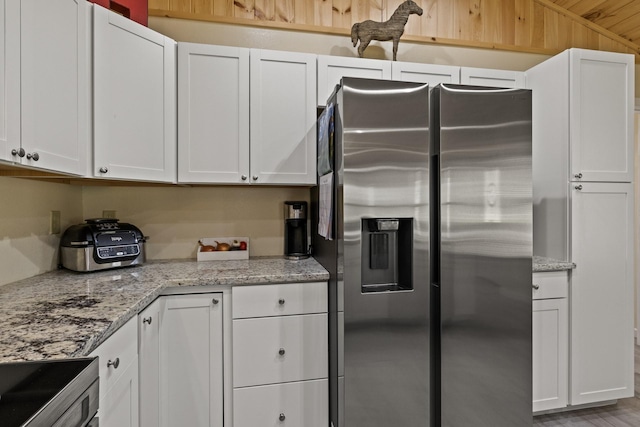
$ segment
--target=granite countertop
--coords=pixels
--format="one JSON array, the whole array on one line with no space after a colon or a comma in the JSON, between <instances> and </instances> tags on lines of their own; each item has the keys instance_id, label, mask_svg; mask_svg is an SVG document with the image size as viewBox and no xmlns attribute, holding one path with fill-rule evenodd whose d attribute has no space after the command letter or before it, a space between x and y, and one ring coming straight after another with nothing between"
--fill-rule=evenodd
<instances>
[{"instance_id":1,"label":"granite countertop","mask_svg":"<svg viewBox=\"0 0 640 427\"><path fill-rule=\"evenodd\" d=\"M551 258L537 256L533 256L533 272L538 272L561 271L570 270L575 268L577 266L571 262L562 261Z\"/></svg>"},{"instance_id":2,"label":"granite countertop","mask_svg":"<svg viewBox=\"0 0 640 427\"><path fill-rule=\"evenodd\" d=\"M152 261L139 266L88 273L78 273L65 270L54 271L5 285L0 288L0 363L12 361L54 359L86 356L121 326L140 312L168 288L184 287L186 292L193 292L197 286L233 285L325 281L330 278L327 272L314 258L298 261L286 260L280 257L267 257L236 261L223 261L197 262L193 260ZM533 257L533 272L566 270L574 268L575 264L539 257Z\"/></svg>"},{"instance_id":3,"label":"granite countertop","mask_svg":"<svg viewBox=\"0 0 640 427\"><path fill-rule=\"evenodd\" d=\"M299 261L292 261L279 258L253 258L248 260L198 262L191 260L153 261L139 266L88 273L78 273L65 270L54 271L5 285L0 288L0 363L12 361L52 359L86 356L115 331L159 296L166 288L223 285L325 281L329 279L327 271L312 258Z\"/></svg>"}]
</instances>

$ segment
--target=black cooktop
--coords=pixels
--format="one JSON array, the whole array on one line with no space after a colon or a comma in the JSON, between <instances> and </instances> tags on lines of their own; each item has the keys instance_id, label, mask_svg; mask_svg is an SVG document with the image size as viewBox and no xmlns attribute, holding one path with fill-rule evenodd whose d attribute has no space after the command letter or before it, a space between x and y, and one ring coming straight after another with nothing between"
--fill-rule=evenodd
<instances>
[{"instance_id":1,"label":"black cooktop","mask_svg":"<svg viewBox=\"0 0 640 427\"><path fill-rule=\"evenodd\" d=\"M51 404L71 382L88 368L94 359L68 359L66 360L30 362L16 362L0 364L0 424L4 427L22 427L45 407Z\"/></svg>"}]
</instances>

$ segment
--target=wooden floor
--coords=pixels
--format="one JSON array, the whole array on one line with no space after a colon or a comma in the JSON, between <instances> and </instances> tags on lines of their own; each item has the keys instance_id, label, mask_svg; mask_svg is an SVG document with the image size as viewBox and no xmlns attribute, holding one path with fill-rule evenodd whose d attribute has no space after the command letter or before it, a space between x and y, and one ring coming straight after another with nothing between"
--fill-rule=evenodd
<instances>
[{"instance_id":1,"label":"wooden floor","mask_svg":"<svg viewBox=\"0 0 640 427\"><path fill-rule=\"evenodd\" d=\"M640 347L635 346L635 396L631 398L619 400L617 404L609 406L540 416L534 417L533 427L571 426L572 427L588 427L592 426L603 427L640 427Z\"/></svg>"}]
</instances>

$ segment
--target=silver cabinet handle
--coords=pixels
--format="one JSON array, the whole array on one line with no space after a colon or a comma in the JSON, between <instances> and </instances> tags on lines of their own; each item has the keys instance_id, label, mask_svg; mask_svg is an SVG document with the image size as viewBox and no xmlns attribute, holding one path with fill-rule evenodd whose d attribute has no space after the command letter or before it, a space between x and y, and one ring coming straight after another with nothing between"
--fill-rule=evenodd
<instances>
[{"instance_id":1,"label":"silver cabinet handle","mask_svg":"<svg viewBox=\"0 0 640 427\"><path fill-rule=\"evenodd\" d=\"M109 367L113 366L114 369L117 369L119 367L120 361L119 363L119 358L117 358L113 361L109 360L107 364L107 367Z\"/></svg>"},{"instance_id":2,"label":"silver cabinet handle","mask_svg":"<svg viewBox=\"0 0 640 427\"><path fill-rule=\"evenodd\" d=\"M246 176L248 175L242 175L241 177L242 181L246 181L248 177Z\"/></svg>"},{"instance_id":3,"label":"silver cabinet handle","mask_svg":"<svg viewBox=\"0 0 640 427\"><path fill-rule=\"evenodd\" d=\"M532 286L534 290L538 290L539 289L539 285L537 284L532 284Z\"/></svg>"},{"instance_id":4,"label":"silver cabinet handle","mask_svg":"<svg viewBox=\"0 0 640 427\"><path fill-rule=\"evenodd\" d=\"M258 176L257 175L253 175L252 178L255 182L256 181L258 180Z\"/></svg>"},{"instance_id":5,"label":"silver cabinet handle","mask_svg":"<svg viewBox=\"0 0 640 427\"><path fill-rule=\"evenodd\" d=\"M100 173L106 173L108 172L108 168L106 167L101 167L99 170Z\"/></svg>"},{"instance_id":6,"label":"silver cabinet handle","mask_svg":"<svg viewBox=\"0 0 640 427\"><path fill-rule=\"evenodd\" d=\"M147 318L143 318L143 324L146 323L150 325L152 322L152 318L151 316Z\"/></svg>"},{"instance_id":7,"label":"silver cabinet handle","mask_svg":"<svg viewBox=\"0 0 640 427\"><path fill-rule=\"evenodd\" d=\"M216 305L219 303L219 300L215 298L212 300L212 302L215 306Z\"/></svg>"},{"instance_id":8,"label":"silver cabinet handle","mask_svg":"<svg viewBox=\"0 0 640 427\"><path fill-rule=\"evenodd\" d=\"M284 305L285 303L285 299L282 298L278 300L279 305Z\"/></svg>"},{"instance_id":9,"label":"silver cabinet handle","mask_svg":"<svg viewBox=\"0 0 640 427\"><path fill-rule=\"evenodd\" d=\"M19 156L20 158L24 157L26 153L23 147L18 149L12 149L11 154L14 156Z\"/></svg>"},{"instance_id":10,"label":"silver cabinet handle","mask_svg":"<svg viewBox=\"0 0 640 427\"><path fill-rule=\"evenodd\" d=\"M26 154L26 158L29 160L38 161L39 159L39 154L36 152L32 153L28 153Z\"/></svg>"},{"instance_id":11,"label":"silver cabinet handle","mask_svg":"<svg viewBox=\"0 0 640 427\"><path fill-rule=\"evenodd\" d=\"M280 413L279 417L279 421L283 421L287 418L286 417L284 413Z\"/></svg>"},{"instance_id":12,"label":"silver cabinet handle","mask_svg":"<svg viewBox=\"0 0 640 427\"><path fill-rule=\"evenodd\" d=\"M584 176L583 175L582 173L578 173L574 175L575 178L580 179Z\"/></svg>"},{"instance_id":13,"label":"silver cabinet handle","mask_svg":"<svg viewBox=\"0 0 640 427\"><path fill-rule=\"evenodd\" d=\"M583 186L581 185L576 185L574 188L579 191L583 189Z\"/></svg>"},{"instance_id":14,"label":"silver cabinet handle","mask_svg":"<svg viewBox=\"0 0 640 427\"><path fill-rule=\"evenodd\" d=\"M279 352L280 357L281 356L285 355L285 350L284 348L280 348L278 354Z\"/></svg>"}]
</instances>

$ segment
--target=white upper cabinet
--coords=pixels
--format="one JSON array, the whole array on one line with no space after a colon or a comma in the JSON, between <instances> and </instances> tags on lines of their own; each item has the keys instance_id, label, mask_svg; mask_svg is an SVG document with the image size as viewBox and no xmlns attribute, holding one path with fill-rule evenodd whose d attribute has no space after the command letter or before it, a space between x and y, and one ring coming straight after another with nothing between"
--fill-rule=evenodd
<instances>
[{"instance_id":1,"label":"white upper cabinet","mask_svg":"<svg viewBox=\"0 0 640 427\"><path fill-rule=\"evenodd\" d=\"M392 64L392 80L423 83L427 83L432 87L440 83L445 83L460 84L460 67L454 66L427 64L394 61Z\"/></svg>"},{"instance_id":2,"label":"white upper cabinet","mask_svg":"<svg viewBox=\"0 0 640 427\"><path fill-rule=\"evenodd\" d=\"M308 54L185 43L180 43L178 48L179 74L179 112L178 171L179 183L267 184L274 185L311 185L316 183L316 56Z\"/></svg>"},{"instance_id":3,"label":"white upper cabinet","mask_svg":"<svg viewBox=\"0 0 640 427\"><path fill-rule=\"evenodd\" d=\"M634 55L579 49L569 49L532 68L526 72L527 85L533 92L534 183L549 181L549 185L555 185L555 180L558 176L564 181L631 182L633 177L633 159Z\"/></svg>"},{"instance_id":4,"label":"white upper cabinet","mask_svg":"<svg viewBox=\"0 0 640 427\"><path fill-rule=\"evenodd\" d=\"M392 75L392 70L391 61L370 59L319 55L317 61L318 65L317 100L320 106L326 105L326 101L340 82L342 77L353 77L390 80Z\"/></svg>"},{"instance_id":5,"label":"white upper cabinet","mask_svg":"<svg viewBox=\"0 0 640 427\"><path fill-rule=\"evenodd\" d=\"M82 175L86 173L89 138L89 71L87 24L87 5L86 1L70 0L32 1L23 0L11 1L1 1L0 19L5 23L0 50L0 71L4 75L0 87L0 158L24 165L71 174Z\"/></svg>"},{"instance_id":6,"label":"white upper cabinet","mask_svg":"<svg viewBox=\"0 0 640 427\"><path fill-rule=\"evenodd\" d=\"M96 5L94 11L94 176L107 178L167 182L176 182L176 45L174 41L146 27Z\"/></svg>"},{"instance_id":7,"label":"white upper cabinet","mask_svg":"<svg viewBox=\"0 0 640 427\"><path fill-rule=\"evenodd\" d=\"M261 184L316 184L316 55L252 49L250 57L250 118L251 145L250 154L251 182Z\"/></svg>"},{"instance_id":8,"label":"white upper cabinet","mask_svg":"<svg viewBox=\"0 0 640 427\"><path fill-rule=\"evenodd\" d=\"M185 183L249 183L249 49L189 43L178 43L178 181Z\"/></svg>"},{"instance_id":9,"label":"white upper cabinet","mask_svg":"<svg viewBox=\"0 0 640 427\"><path fill-rule=\"evenodd\" d=\"M460 70L460 81L462 84L493 87L512 88L525 88L525 72L479 68L462 67Z\"/></svg>"},{"instance_id":10,"label":"white upper cabinet","mask_svg":"<svg viewBox=\"0 0 640 427\"><path fill-rule=\"evenodd\" d=\"M570 125L571 180L632 182L633 173L633 161L634 59L633 55L577 49L571 49L570 54L569 78L570 82L570 98L571 106L568 118Z\"/></svg>"}]
</instances>

